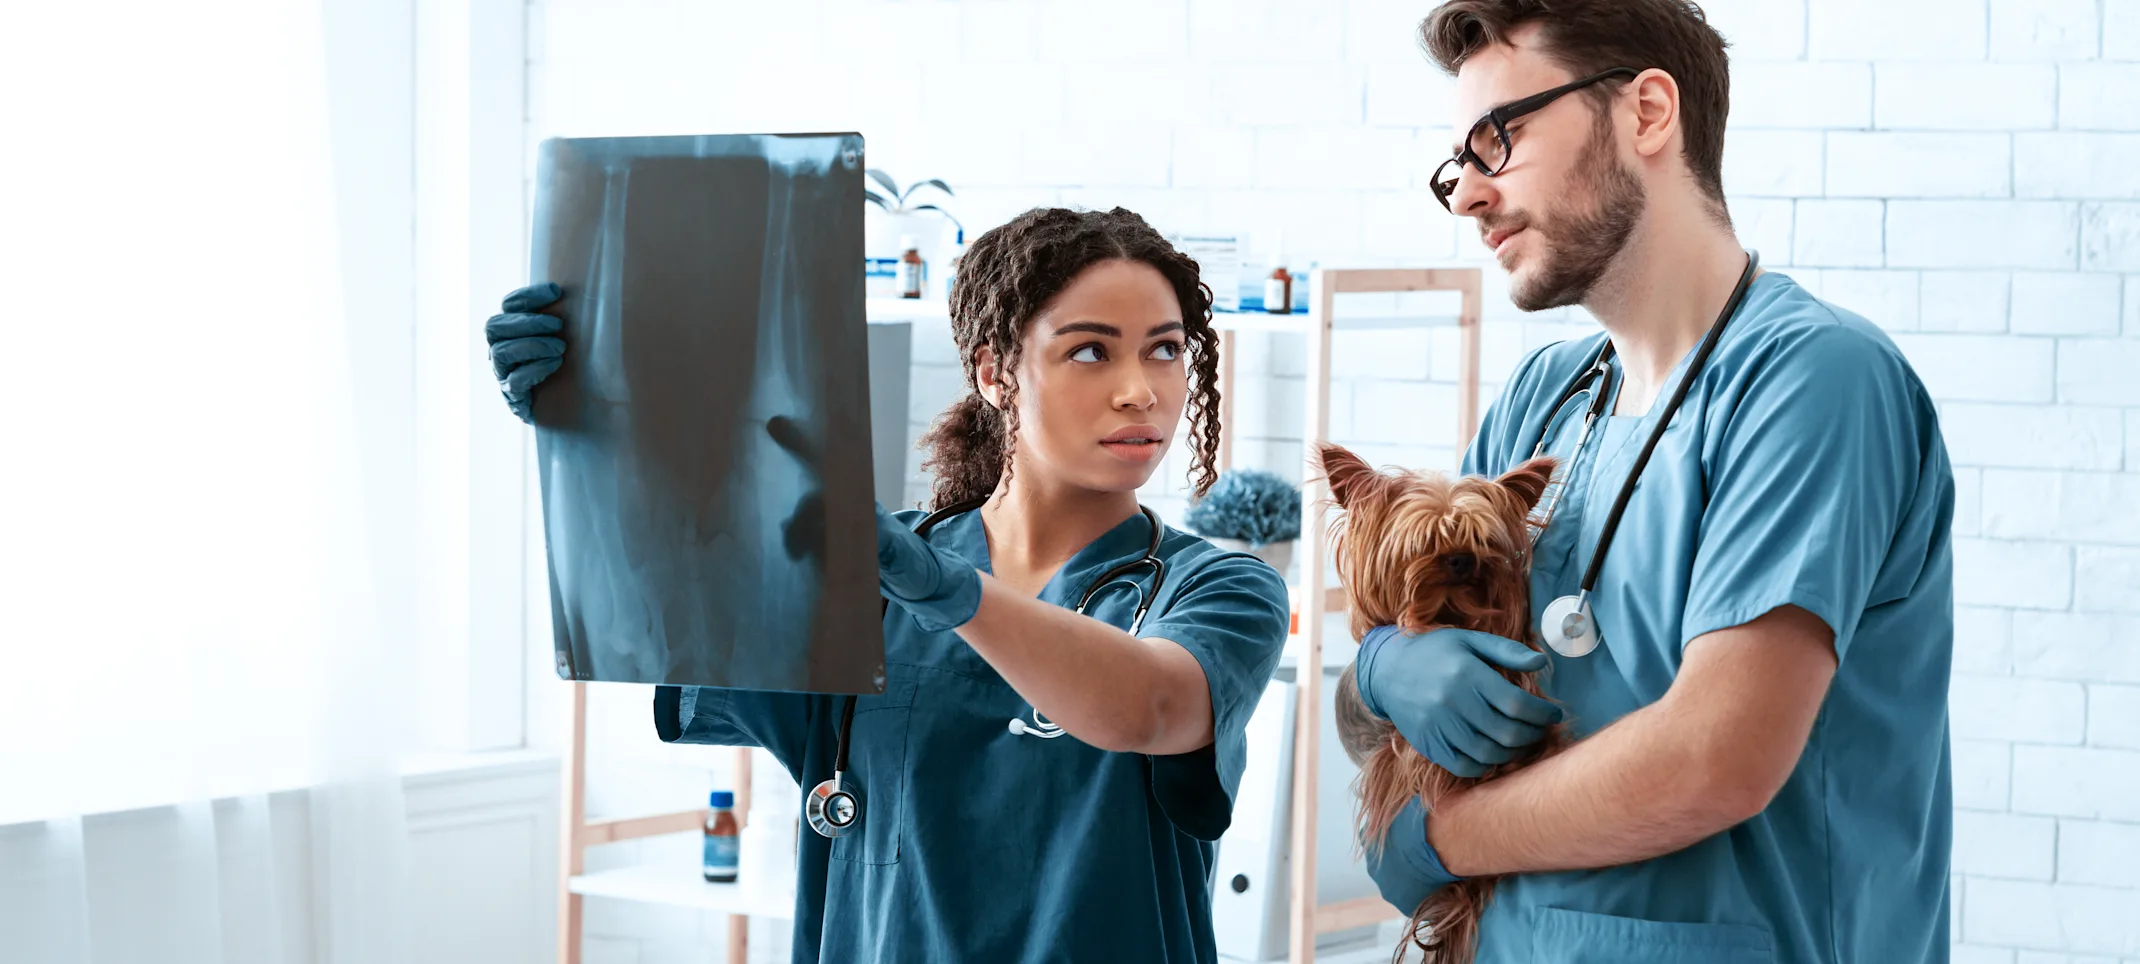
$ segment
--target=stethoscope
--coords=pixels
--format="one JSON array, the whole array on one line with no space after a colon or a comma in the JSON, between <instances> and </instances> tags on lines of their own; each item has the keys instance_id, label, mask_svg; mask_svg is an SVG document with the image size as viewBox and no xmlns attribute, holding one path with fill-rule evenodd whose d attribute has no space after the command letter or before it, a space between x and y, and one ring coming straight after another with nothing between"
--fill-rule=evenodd
<instances>
[{"instance_id":1,"label":"stethoscope","mask_svg":"<svg viewBox=\"0 0 2140 964\"><path fill-rule=\"evenodd\" d=\"M864 807L856 789L845 784L856 696L848 695L843 706L832 778L813 787L805 796L805 812L812 830L830 839L848 834L859 824ZM1164 582L1166 568L1158 553L1165 530L1155 512L1140 504L1139 508L1151 527L1150 543L1140 558L1115 566L1104 573L1083 593L1074 611L1084 616L1090 603L1103 589L1125 580L1140 596L1128 631L1134 636L1148 612L1159 586ZM1017 716L1008 720L1007 729L1012 735L1052 739L1066 735L1060 726L1045 719L1036 707L1031 707L1031 722ZM981 497L940 509L923 518L914 528L915 534L924 538L941 519L983 507L988 497ZM1153 577L1149 591L1132 576L1141 569L1149 569Z\"/></svg>"},{"instance_id":2,"label":"stethoscope","mask_svg":"<svg viewBox=\"0 0 2140 964\"><path fill-rule=\"evenodd\" d=\"M1575 595L1562 595L1546 607L1539 623L1547 645L1564 657L1583 657L1598 646L1597 628L1589 604L1613 537L1650 457L1742 301L1757 270L1758 253L1747 252L1747 264L1716 321L1711 326L1640 451L1604 523L1597 546ZM1575 448L1563 470L1570 471L1611 398L1614 348L1609 338L1586 368L1574 377L1556 400L1545 423L1541 425L1532 458L1544 454L1546 435L1563 406L1586 392L1591 396L1577 438ZM1555 484L1552 500L1545 506L1540 524L1533 529L1532 542L1534 546L1561 500L1564 484Z\"/></svg>"}]
</instances>

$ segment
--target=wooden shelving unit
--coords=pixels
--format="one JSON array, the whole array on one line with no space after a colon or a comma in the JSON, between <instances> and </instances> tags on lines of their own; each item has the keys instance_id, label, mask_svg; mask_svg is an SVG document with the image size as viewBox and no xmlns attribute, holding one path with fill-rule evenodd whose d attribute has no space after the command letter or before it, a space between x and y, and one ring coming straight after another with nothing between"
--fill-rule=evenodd
<instances>
[{"instance_id":1,"label":"wooden shelving unit","mask_svg":"<svg viewBox=\"0 0 2140 964\"><path fill-rule=\"evenodd\" d=\"M1474 268L1413 268L1405 269L1316 269L1309 276L1309 311L1304 315L1217 314L1214 323L1221 328L1221 425L1232 425L1233 357L1239 331L1289 332L1305 335L1307 351L1303 458L1314 443L1329 439L1330 355L1333 332L1455 326L1461 331L1456 444L1463 451L1477 429L1480 357L1481 271ZM1324 504L1329 488L1313 475L1303 489L1303 532L1295 558L1300 580L1290 588L1297 625L1295 664L1297 677L1290 840L1291 896L1289 960L1295 964L1313 962L1317 935L1369 925L1398 916L1395 909L1375 896L1319 905L1317 901L1315 830L1317 822L1323 625L1327 614L1345 611L1347 603L1341 587L1325 585L1329 549ZM1339 294L1455 291L1462 299L1456 317L1336 317L1336 299ZM1219 467L1230 467L1233 446L1222 432Z\"/></svg>"},{"instance_id":2,"label":"wooden shelving unit","mask_svg":"<svg viewBox=\"0 0 2140 964\"><path fill-rule=\"evenodd\" d=\"M792 915L792 894L748 885L707 883L698 872L666 867L629 867L587 874L584 854L589 847L673 833L701 833L708 810L703 808L623 819L587 821L585 804L587 683L571 682L570 739L563 760L558 935L559 964L581 964L583 898L593 896L729 912L728 964L747 964L749 917L785 919ZM750 810L752 758L750 748L735 748L735 810L740 825Z\"/></svg>"}]
</instances>

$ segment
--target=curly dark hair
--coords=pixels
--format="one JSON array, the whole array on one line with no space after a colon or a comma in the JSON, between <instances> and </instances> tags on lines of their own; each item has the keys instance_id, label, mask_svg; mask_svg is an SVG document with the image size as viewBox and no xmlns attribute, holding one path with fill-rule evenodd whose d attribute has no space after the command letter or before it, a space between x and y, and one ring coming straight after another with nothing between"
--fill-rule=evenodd
<instances>
[{"instance_id":1,"label":"curly dark hair","mask_svg":"<svg viewBox=\"0 0 2140 964\"><path fill-rule=\"evenodd\" d=\"M939 415L918 445L928 453L922 465L934 475L933 508L939 509L991 494L1009 473L1018 426L1015 384L1006 385L1005 407L998 411L979 392L976 373L979 348L990 347L1004 373L1014 371L1022 355L1022 337L1027 324L1086 268L1109 260L1130 260L1157 268L1173 288L1181 307L1191 384L1188 408L1194 459L1189 478L1198 497L1208 490L1217 475L1214 467L1220 432L1218 373L1219 338L1211 323L1212 293L1200 280L1198 263L1177 250L1138 214L1119 207L1103 212L1037 207L979 236L962 257L949 299L952 333L963 362L969 392Z\"/></svg>"}]
</instances>

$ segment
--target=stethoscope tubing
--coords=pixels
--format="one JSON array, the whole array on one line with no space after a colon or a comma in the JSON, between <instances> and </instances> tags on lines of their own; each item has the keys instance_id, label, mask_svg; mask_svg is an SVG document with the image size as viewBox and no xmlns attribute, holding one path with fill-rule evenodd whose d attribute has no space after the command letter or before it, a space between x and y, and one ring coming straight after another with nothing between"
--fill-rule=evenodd
<instances>
[{"instance_id":1,"label":"stethoscope tubing","mask_svg":"<svg viewBox=\"0 0 2140 964\"><path fill-rule=\"evenodd\" d=\"M1594 591L1618 527L1621 522L1646 465L1720 341L1725 329L1741 306L1759 265L1758 253L1748 251L1746 264L1716 321L1709 328L1636 457L1607 514L1598 541L1574 597L1574 612L1582 617L1575 625L1586 625L1589 597ZM1565 386L1540 426L1532 457L1543 454L1546 437L1563 405L1587 390L1592 395L1570 462L1579 457L1595 423L1603 414L1612 393L1614 348L1609 337L1588 366ZM1560 498L1558 493L1544 521L1549 525ZM1555 607L1567 600L1558 599Z\"/></svg>"},{"instance_id":2,"label":"stethoscope tubing","mask_svg":"<svg viewBox=\"0 0 2140 964\"><path fill-rule=\"evenodd\" d=\"M1165 577L1166 563L1157 555L1165 532L1160 519L1150 508L1139 505L1151 528L1150 544L1138 559L1113 567L1096 579L1081 596L1074 612L1085 616L1091 602L1102 589L1126 579L1138 592L1139 599L1129 630L1133 635L1140 628ZM850 694L844 699L838 734L833 779L819 786L818 791L843 794L853 802L854 816L847 825L859 820L861 808L859 797L842 786L848 763L853 720L858 696ZM915 534L924 538L940 520L979 508L988 501L984 497L958 503L930 513L914 527ZM1066 734L1059 726L1044 719L1037 707L1032 707L1032 727L1024 727L1021 720L1010 731L1052 740ZM1151 569L1154 578L1149 591L1129 575L1141 568ZM845 826L833 833L813 816L811 827L823 836L835 837L846 832ZM814 790L808 797L820 796Z\"/></svg>"}]
</instances>

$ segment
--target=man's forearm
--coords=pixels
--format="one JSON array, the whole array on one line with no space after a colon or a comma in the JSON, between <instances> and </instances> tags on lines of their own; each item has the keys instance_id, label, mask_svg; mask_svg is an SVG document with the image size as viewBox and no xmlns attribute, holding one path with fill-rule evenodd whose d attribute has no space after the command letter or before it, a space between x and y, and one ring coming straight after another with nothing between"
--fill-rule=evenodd
<instances>
[{"instance_id":1,"label":"man's forearm","mask_svg":"<svg viewBox=\"0 0 2140 964\"><path fill-rule=\"evenodd\" d=\"M1665 701L1634 712L1571 748L1523 770L1444 798L1427 818L1427 837L1451 873L1468 876L1597 868L1635 862L1674 852L1726 829L1749 816L1744 796L1718 792L1723 779L1706 761L1713 758L1690 720L1675 719L1675 708Z\"/></svg>"},{"instance_id":2,"label":"man's forearm","mask_svg":"<svg viewBox=\"0 0 2140 964\"><path fill-rule=\"evenodd\" d=\"M1568 749L1527 768L1440 800L1426 821L1426 835L1447 871L1463 876L1601 868L1649 859L1685 848L1760 813L1793 773L1803 755L1837 665L1832 633L1817 616L1788 604L1740 626L1705 634L1687 643L1678 676L1667 694Z\"/></svg>"}]
</instances>

